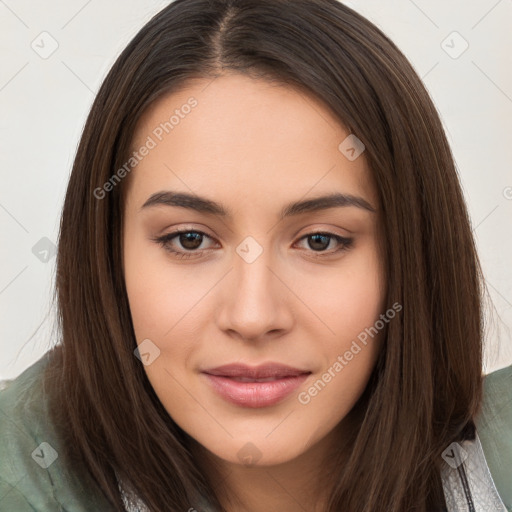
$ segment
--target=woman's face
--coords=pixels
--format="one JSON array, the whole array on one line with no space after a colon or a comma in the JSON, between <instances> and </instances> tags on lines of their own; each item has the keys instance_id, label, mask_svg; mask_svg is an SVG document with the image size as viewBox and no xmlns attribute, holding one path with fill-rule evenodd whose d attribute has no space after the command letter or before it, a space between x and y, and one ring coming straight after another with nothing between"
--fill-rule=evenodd
<instances>
[{"instance_id":1,"label":"woman's face","mask_svg":"<svg viewBox=\"0 0 512 512\"><path fill-rule=\"evenodd\" d=\"M216 79L191 82L187 88L160 99L143 115L132 141L138 164L130 172L124 215L124 274L140 359L155 392L174 421L205 448L227 462L269 465L291 460L322 441L342 421L363 392L376 361L382 332L385 284L377 240L378 206L365 156L356 142L321 103L306 93L239 75L226 75ZM336 201L318 201L318 197L340 195Z\"/></svg>"}]
</instances>

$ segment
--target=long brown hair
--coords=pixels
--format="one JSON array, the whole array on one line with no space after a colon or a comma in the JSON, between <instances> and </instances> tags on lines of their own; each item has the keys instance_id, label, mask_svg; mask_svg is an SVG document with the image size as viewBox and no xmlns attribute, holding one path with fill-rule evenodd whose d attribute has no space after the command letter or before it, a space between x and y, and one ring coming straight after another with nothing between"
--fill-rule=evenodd
<instances>
[{"instance_id":1,"label":"long brown hair","mask_svg":"<svg viewBox=\"0 0 512 512\"><path fill-rule=\"evenodd\" d=\"M335 0L176 0L151 19L139 32L115 62L98 93L87 120L73 166L62 213L57 263L56 291L62 340L48 368L56 407L53 414L74 460L82 460L110 502L122 510L114 469L125 478L154 512L189 510L194 493L199 492L223 511L214 490L194 456L188 435L177 426L157 398L138 359L133 354L136 344L122 271L123 192L127 180L121 181L100 199L96 193L129 158L129 148L137 121L154 100L186 86L189 79L219 76L225 70L276 81L307 90L323 101L344 125L362 141L382 207L382 233L388 288L386 302L388 307L397 302L404 307L399 319L389 324L385 342L366 393L364 413L350 448L348 460L335 474L336 481L329 498L328 511L431 511L445 508L439 472L442 452L451 442L474 436L474 421L481 399L482 363L482 277L467 212L452 155L437 112L423 84L403 54L378 28L354 11Z\"/></svg>"}]
</instances>

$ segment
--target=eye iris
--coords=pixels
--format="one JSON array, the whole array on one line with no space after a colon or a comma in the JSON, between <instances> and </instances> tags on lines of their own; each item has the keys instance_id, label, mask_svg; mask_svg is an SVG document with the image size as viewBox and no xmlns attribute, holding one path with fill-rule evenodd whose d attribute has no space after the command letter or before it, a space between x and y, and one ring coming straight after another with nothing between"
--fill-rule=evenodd
<instances>
[{"instance_id":1,"label":"eye iris","mask_svg":"<svg viewBox=\"0 0 512 512\"><path fill-rule=\"evenodd\" d=\"M322 250L329 246L330 236L321 234L315 234L310 236L310 240L314 240L313 241L312 245L311 243L309 244L312 249L318 250ZM320 246L317 245L318 242Z\"/></svg>"},{"instance_id":2,"label":"eye iris","mask_svg":"<svg viewBox=\"0 0 512 512\"><path fill-rule=\"evenodd\" d=\"M202 239L202 235L198 233L190 232L180 234L179 240L183 247L190 250L197 249L201 244Z\"/></svg>"}]
</instances>

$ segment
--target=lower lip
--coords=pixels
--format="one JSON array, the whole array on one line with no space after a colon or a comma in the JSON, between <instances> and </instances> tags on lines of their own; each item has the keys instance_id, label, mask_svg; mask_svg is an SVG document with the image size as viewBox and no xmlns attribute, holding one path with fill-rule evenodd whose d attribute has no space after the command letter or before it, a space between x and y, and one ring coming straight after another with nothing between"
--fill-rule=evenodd
<instances>
[{"instance_id":1,"label":"lower lip","mask_svg":"<svg viewBox=\"0 0 512 512\"><path fill-rule=\"evenodd\" d=\"M288 396L302 384L310 374L304 374L277 379L273 381L259 382L245 382L237 381L231 378L208 374L204 374L215 391L226 400L239 406L251 408L258 408L271 406L276 404Z\"/></svg>"}]
</instances>

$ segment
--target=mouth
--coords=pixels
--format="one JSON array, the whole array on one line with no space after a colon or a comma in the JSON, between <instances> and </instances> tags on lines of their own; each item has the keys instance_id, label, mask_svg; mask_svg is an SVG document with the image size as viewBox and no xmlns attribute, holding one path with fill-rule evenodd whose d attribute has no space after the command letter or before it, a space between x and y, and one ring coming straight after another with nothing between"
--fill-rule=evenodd
<instances>
[{"instance_id":1,"label":"mouth","mask_svg":"<svg viewBox=\"0 0 512 512\"><path fill-rule=\"evenodd\" d=\"M311 371L292 367L276 363L270 363L254 367L241 364L230 364L202 371L202 373L213 390L224 399L230 403L242 407L255 408L268 407L278 403L288 396L307 379Z\"/></svg>"},{"instance_id":2,"label":"mouth","mask_svg":"<svg viewBox=\"0 0 512 512\"><path fill-rule=\"evenodd\" d=\"M279 377L275 377L261 378L257 379L249 377L226 377L238 382L269 382L278 380L286 377L281 376Z\"/></svg>"}]
</instances>

